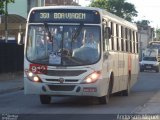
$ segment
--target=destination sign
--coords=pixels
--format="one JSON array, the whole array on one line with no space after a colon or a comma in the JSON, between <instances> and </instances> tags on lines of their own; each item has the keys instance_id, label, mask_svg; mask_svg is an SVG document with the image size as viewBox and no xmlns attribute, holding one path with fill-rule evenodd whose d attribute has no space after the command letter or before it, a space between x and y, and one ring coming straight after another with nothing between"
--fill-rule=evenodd
<instances>
[{"instance_id":1,"label":"destination sign","mask_svg":"<svg viewBox=\"0 0 160 120\"><path fill-rule=\"evenodd\" d=\"M85 21L86 17L86 14L84 13L54 13L54 19L84 19Z\"/></svg>"},{"instance_id":2,"label":"destination sign","mask_svg":"<svg viewBox=\"0 0 160 120\"><path fill-rule=\"evenodd\" d=\"M99 12L98 12L94 10L80 10L74 9L76 10L71 9L73 10L67 9L63 10L61 9L57 10L59 9L46 9L44 10L35 10L31 12L29 20L30 23L39 23L43 22L42 23L46 22L51 23L75 23L80 22L87 23L96 24L100 23L100 16Z\"/></svg>"}]
</instances>

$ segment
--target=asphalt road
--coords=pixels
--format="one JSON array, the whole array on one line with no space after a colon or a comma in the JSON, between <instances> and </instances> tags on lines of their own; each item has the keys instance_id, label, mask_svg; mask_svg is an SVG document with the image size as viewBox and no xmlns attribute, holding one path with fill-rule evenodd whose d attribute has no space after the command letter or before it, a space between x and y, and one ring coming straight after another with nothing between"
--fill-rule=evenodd
<instances>
[{"instance_id":1,"label":"asphalt road","mask_svg":"<svg viewBox=\"0 0 160 120\"><path fill-rule=\"evenodd\" d=\"M54 114L54 118L58 119L60 117L64 118L65 116L65 120L70 119L89 119L90 116L93 120L97 118L103 118L112 117L107 120L112 120L116 118L118 114L134 114L139 106L143 106L147 101L153 97L158 90L160 90L160 73L148 72L144 72L139 74L139 80L132 89L130 96L126 97L115 95L112 96L108 105L100 105L98 104L98 100L94 98L82 97L53 97L52 99L52 103L49 105L41 105L39 99L40 98L36 95L25 95L23 94L23 90L15 92L3 94L4 95L0 95L0 112L2 116L2 118L6 114L16 114L20 115L23 114L23 118L23 119L27 118L25 116L33 118L37 116L41 119L45 116L49 119L53 118Z\"/></svg>"}]
</instances>

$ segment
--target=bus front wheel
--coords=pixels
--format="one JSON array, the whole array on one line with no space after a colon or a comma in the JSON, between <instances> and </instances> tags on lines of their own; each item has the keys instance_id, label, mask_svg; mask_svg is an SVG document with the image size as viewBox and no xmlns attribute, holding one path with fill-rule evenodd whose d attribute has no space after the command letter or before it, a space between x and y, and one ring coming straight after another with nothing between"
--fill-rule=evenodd
<instances>
[{"instance_id":1,"label":"bus front wheel","mask_svg":"<svg viewBox=\"0 0 160 120\"><path fill-rule=\"evenodd\" d=\"M45 95L40 95L40 100L41 104L50 104L51 102L51 96Z\"/></svg>"}]
</instances>

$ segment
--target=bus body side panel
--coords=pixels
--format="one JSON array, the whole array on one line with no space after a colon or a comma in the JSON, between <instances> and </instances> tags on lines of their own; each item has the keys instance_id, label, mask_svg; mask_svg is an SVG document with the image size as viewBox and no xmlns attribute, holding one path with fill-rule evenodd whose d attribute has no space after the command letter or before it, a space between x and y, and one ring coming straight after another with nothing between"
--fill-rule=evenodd
<instances>
[{"instance_id":1,"label":"bus body side panel","mask_svg":"<svg viewBox=\"0 0 160 120\"><path fill-rule=\"evenodd\" d=\"M127 85L129 72L128 66L129 68L128 63L128 53L124 53L124 73L123 77L125 85L124 84L125 88Z\"/></svg>"},{"instance_id":2,"label":"bus body side panel","mask_svg":"<svg viewBox=\"0 0 160 120\"><path fill-rule=\"evenodd\" d=\"M120 77L119 75L120 81L119 79L120 83L119 86L120 90L119 88L120 91L125 89L126 87L126 82L124 74L125 64L124 54L125 53L121 52L119 54L119 59L118 63L119 71Z\"/></svg>"},{"instance_id":3,"label":"bus body side panel","mask_svg":"<svg viewBox=\"0 0 160 120\"><path fill-rule=\"evenodd\" d=\"M131 74L131 86L133 86L138 79L139 69L139 61L138 54L132 54L132 59L131 64L132 62L131 67L132 65L131 69L132 67L131 71L132 69Z\"/></svg>"},{"instance_id":4,"label":"bus body side panel","mask_svg":"<svg viewBox=\"0 0 160 120\"><path fill-rule=\"evenodd\" d=\"M118 59L118 53L113 51L110 51L109 53L110 55L108 56L110 56L108 60L109 62L110 60L109 69L113 74L113 84L112 93L114 93L118 91L119 89L119 80L118 75L119 77L118 72L117 66L118 64L117 65Z\"/></svg>"}]
</instances>

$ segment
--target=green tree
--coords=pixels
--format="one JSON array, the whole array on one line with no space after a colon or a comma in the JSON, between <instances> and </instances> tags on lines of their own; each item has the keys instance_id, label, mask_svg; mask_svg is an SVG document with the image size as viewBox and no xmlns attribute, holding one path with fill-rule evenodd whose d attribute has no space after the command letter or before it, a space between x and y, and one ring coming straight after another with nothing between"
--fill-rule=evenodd
<instances>
[{"instance_id":1,"label":"green tree","mask_svg":"<svg viewBox=\"0 0 160 120\"><path fill-rule=\"evenodd\" d=\"M0 14L5 14L5 10L4 9L6 1L8 2L6 3L14 3L14 0L0 0Z\"/></svg>"},{"instance_id":2,"label":"green tree","mask_svg":"<svg viewBox=\"0 0 160 120\"><path fill-rule=\"evenodd\" d=\"M149 20L142 20L140 21L135 22L139 25L148 26L149 26L150 22Z\"/></svg>"},{"instance_id":3,"label":"green tree","mask_svg":"<svg viewBox=\"0 0 160 120\"><path fill-rule=\"evenodd\" d=\"M160 34L160 28L156 30L156 33Z\"/></svg>"},{"instance_id":4,"label":"green tree","mask_svg":"<svg viewBox=\"0 0 160 120\"><path fill-rule=\"evenodd\" d=\"M104 9L105 9L110 12L116 15L129 21L132 21L134 16L135 17L136 17L138 12L136 10L134 4L132 4L125 1L127 0L93 0L89 6L94 7L98 7Z\"/></svg>"},{"instance_id":5,"label":"green tree","mask_svg":"<svg viewBox=\"0 0 160 120\"><path fill-rule=\"evenodd\" d=\"M156 30L156 40L160 41L160 28L159 28L157 29Z\"/></svg>"}]
</instances>

